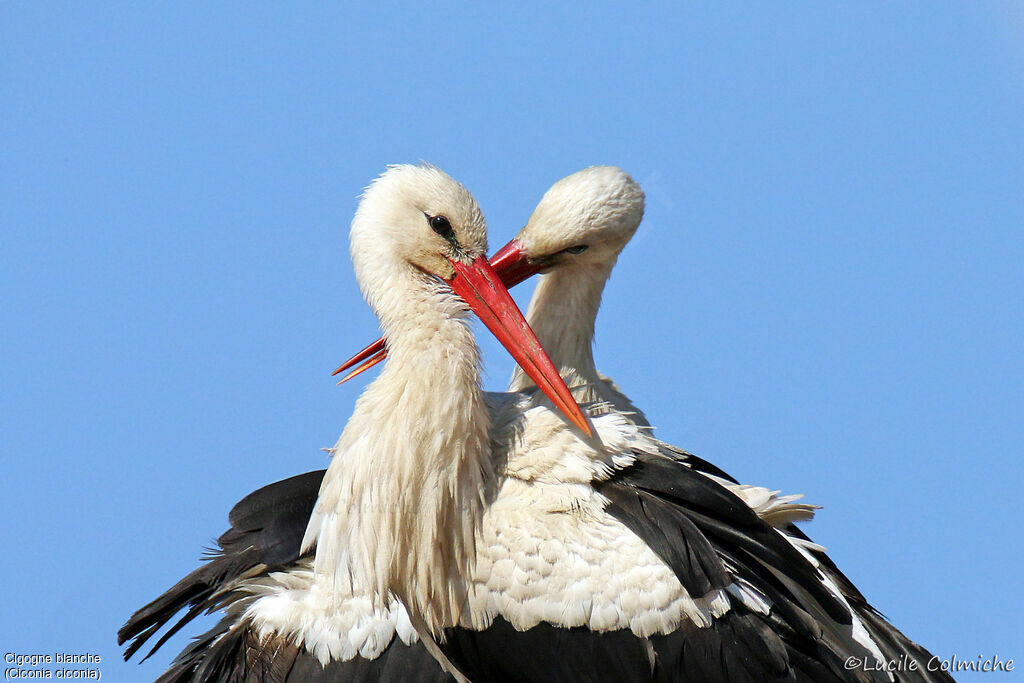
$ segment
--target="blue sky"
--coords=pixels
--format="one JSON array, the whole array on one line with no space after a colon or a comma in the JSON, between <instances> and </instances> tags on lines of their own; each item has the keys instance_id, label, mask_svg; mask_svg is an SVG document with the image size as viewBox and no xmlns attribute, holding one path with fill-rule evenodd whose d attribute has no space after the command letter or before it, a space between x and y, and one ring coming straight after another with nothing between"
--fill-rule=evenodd
<instances>
[{"instance_id":1,"label":"blue sky","mask_svg":"<svg viewBox=\"0 0 1024 683\"><path fill-rule=\"evenodd\" d=\"M1024 401L1024 10L1010 3L730 4L686 8L630 3L506 9L439 3L354 9L301 3L3 3L0 7L0 328L0 433L5 473L0 641L5 651L100 653L105 680L152 680L188 639L179 635L147 665L121 664L113 634L130 613L196 566L201 549L224 530L230 506L254 487L322 466L365 380L337 389L328 373L377 334L376 322L358 295L347 253L347 227L361 189L388 164L428 159L461 180L476 194L489 219L494 249L513 236L550 183L589 164L618 164L639 179L648 193L647 218L613 276L598 323L596 358L658 425L660 436L711 460L743 481L804 494L825 509L806 527L879 609L939 656L1024 658L1019 626L1024 600L1019 512ZM490 389L504 388L512 362L491 339L482 336Z\"/></svg>"}]
</instances>

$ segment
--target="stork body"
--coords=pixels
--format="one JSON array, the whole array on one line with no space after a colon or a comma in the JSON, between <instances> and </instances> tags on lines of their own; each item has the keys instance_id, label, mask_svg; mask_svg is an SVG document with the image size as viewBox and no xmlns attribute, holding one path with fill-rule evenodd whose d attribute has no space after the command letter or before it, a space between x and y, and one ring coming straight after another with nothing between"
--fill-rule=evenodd
<instances>
[{"instance_id":1,"label":"stork body","mask_svg":"<svg viewBox=\"0 0 1024 683\"><path fill-rule=\"evenodd\" d=\"M643 191L620 169L594 166L556 183L541 201L524 230L492 260L515 280L542 270L527 316L578 400L600 402L590 409L601 446L567 437L529 397L533 383L518 370L510 388L526 394L511 411L504 485L483 526L484 547L494 548L507 528L530 529L511 570L536 593L549 595L539 616L528 600L509 599L500 579L483 580L489 603L475 613L500 615L489 629L464 628L452 633L445 651L472 678L480 680L544 680L542 669L527 677L507 663L518 658L484 658L477 654L491 642L495 652L519 641L523 653L570 678L562 654L574 643L579 680L587 680L586 672L616 671L615 680L896 680L884 668L886 662L917 660L921 670L901 673L900 680L949 680L948 676L923 671L931 655L904 636L875 611L818 546L792 524L812 517L814 508L762 487L741 485L713 465L651 437L645 417L611 380L597 371L592 354L594 324L602 292L619 253L637 229L643 213ZM562 561L547 567L535 557L560 545L565 548ZM492 513L506 498L510 501L506 520ZM609 565L581 563L587 552ZM858 670L845 666L852 658L870 665ZM570 597L560 604L562 586L571 586ZM560 516L574 522L560 525L551 520Z\"/></svg>"},{"instance_id":2,"label":"stork body","mask_svg":"<svg viewBox=\"0 0 1024 683\"><path fill-rule=\"evenodd\" d=\"M899 680L951 680L946 675L923 670L931 655L888 623L794 522L811 518L814 508L762 487L742 485L711 464L652 437L645 417L611 380L597 371L592 354L594 324L603 289L620 252L640 224L644 194L628 175L613 167L592 167L561 180L548 191L519 235L492 259L506 283L543 271L529 308L529 320L578 400L598 402L589 408L601 445L568 438L530 396L534 388L528 377L515 371L510 389L525 393L510 414L503 488L483 525L484 547L494 548L507 528L529 529L510 570L537 595L549 595L538 615L528 599L517 602L499 578L482 580L487 598L474 613L499 615L489 628L461 628L451 633L445 650L453 662L476 680L541 680L554 669L562 680L574 679L562 653L573 650L576 680L587 680L587 674L615 670L615 680L898 680L883 668L886 662L917 660L919 671L899 673ZM544 662L528 676L507 663L521 659L479 656L490 645L493 653L510 647L517 642L525 659ZM566 550L550 567L536 559L550 557L559 544ZM506 499L510 501L505 520L492 513ZM563 586L570 586L570 597L559 603ZM848 669L852 657L868 666ZM589 555L608 565L581 561Z\"/></svg>"}]
</instances>

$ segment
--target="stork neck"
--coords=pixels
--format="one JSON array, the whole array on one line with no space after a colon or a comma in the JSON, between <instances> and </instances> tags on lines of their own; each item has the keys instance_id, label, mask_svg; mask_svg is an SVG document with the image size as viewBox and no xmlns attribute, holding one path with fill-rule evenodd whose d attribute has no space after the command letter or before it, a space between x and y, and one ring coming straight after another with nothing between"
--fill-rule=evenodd
<instances>
[{"instance_id":1,"label":"stork neck","mask_svg":"<svg viewBox=\"0 0 1024 683\"><path fill-rule=\"evenodd\" d=\"M467 580L475 558L474 539L484 508L484 498L493 489L494 473L489 459L488 434L489 419L481 392L479 352L462 303L441 284L410 272L408 280L372 299L388 338L389 360L380 376L365 390L335 448L307 534L307 545L316 539L316 573L335 583L353 581L382 601L391 593L403 600L412 615L434 631L456 624L465 602Z\"/></svg>"},{"instance_id":2,"label":"stork neck","mask_svg":"<svg viewBox=\"0 0 1024 683\"><path fill-rule=\"evenodd\" d=\"M528 310L528 321L545 349L570 388L599 384L592 348L596 318L603 290L614 265L613 263L585 264L558 268L540 278ZM536 386L520 368L516 367L510 387L512 391L526 390ZM574 391L577 400L599 400L599 396L585 397Z\"/></svg>"}]
</instances>

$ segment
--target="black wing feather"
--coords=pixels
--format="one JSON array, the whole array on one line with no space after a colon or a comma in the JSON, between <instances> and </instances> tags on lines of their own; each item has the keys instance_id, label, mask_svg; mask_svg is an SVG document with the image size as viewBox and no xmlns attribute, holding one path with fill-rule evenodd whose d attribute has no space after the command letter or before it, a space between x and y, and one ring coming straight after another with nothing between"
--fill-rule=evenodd
<instances>
[{"instance_id":1,"label":"black wing feather","mask_svg":"<svg viewBox=\"0 0 1024 683\"><path fill-rule=\"evenodd\" d=\"M151 656L168 638L201 613L214 611L223 605L218 598L235 581L247 573L263 566L274 570L300 558L301 540L316 501L325 470L316 470L268 485L248 495L232 508L229 517L232 527L218 539L219 549L209 555L205 564L192 572L163 594L136 612L118 632L118 643L122 645L131 640L124 654L126 660L136 653L153 635L183 609L187 610L184 616L161 638L147 655Z\"/></svg>"},{"instance_id":2,"label":"black wing feather","mask_svg":"<svg viewBox=\"0 0 1024 683\"><path fill-rule=\"evenodd\" d=\"M258 553L259 561L269 566L280 566L294 561L299 558L300 545L317 498L325 470L316 470L280 481L262 488L248 495L233 507L229 514L230 529L217 540L224 552L251 547Z\"/></svg>"},{"instance_id":3,"label":"black wing feather","mask_svg":"<svg viewBox=\"0 0 1024 683\"><path fill-rule=\"evenodd\" d=\"M692 596L705 594L691 589L707 584L720 588L721 577L706 568L716 565L707 559L707 546L712 547L719 562L727 562L768 597L773 607L768 616L747 612L737 603L708 630L685 622L677 633L653 637L660 662L689 662L685 666L698 666L708 680L733 677L739 680L760 680L753 672L767 673L773 670L771 655L783 652L771 639L780 637L795 680L870 680L867 671L847 671L842 665L848 653L846 646L828 634L777 575L784 576L805 591L825 614L839 626L851 625L853 609L887 660L896 661L901 655L916 659L923 669L931 655L887 622L822 551L810 551L820 565L816 569L787 539L753 512L742 500L703 474L710 474L729 481L736 480L707 462L665 444L661 456L638 452L636 461L604 481L595 481L593 486L610 500L606 510L635 532L671 567ZM897 681L952 681L948 673L920 671L897 673ZM823 576L828 576L839 588L849 608L824 585ZM718 669L708 649L723 648L731 655L723 658ZM788 526L785 533L810 541L794 524ZM666 528L684 518L676 533ZM702 550L696 563L691 547ZM744 663L757 662L748 672Z\"/></svg>"},{"instance_id":4,"label":"black wing feather","mask_svg":"<svg viewBox=\"0 0 1024 683\"><path fill-rule=\"evenodd\" d=\"M376 659L355 658L346 662L334 661L325 666L304 649L280 637L261 642L247 623L239 621L240 597L231 590L235 582L251 575L284 570L303 557L300 547L325 471L320 469L265 486L243 498L229 513L231 528L217 539L219 548L208 557L206 563L148 605L137 611L119 632L119 644L131 641L125 652L126 660L180 611L186 612L157 642L147 657L157 650L167 639L198 615L227 607L232 608L212 629L194 639L174 660L157 683L338 683L367 683L375 681L435 683L453 681L421 643L408 646L396 637Z\"/></svg>"},{"instance_id":5,"label":"black wing feather","mask_svg":"<svg viewBox=\"0 0 1024 683\"><path fill-rule=\"evenodd\" d=\"M714 548L707 539L686 516L662 500L638 490L632 490L622 487L605 487L600 490L610 501L607 510L646 542L675 572L686 590L692 595L704 595L712 590L726 587L732 580Z\"/></svg>"},{"instance_id":6,"label":"black wing feather","mask_svg":"<svg viewBox=\"0 0 1024 683\"><path fill-rule=\"evenodd\" d=\"M660 500L675 511L674 518L684 518L723 555L742 549L797 581L837 623L850 624L850 612L823 585L816 569L784 538L773 528L762 520L737 496L702 474L666 458L645 454L606 481L595 482L595 489L615 501L625 491ZM631 529L646 541L648 536L657 535L650 529L661 524L658 519L642 520L642 530ZM668 557L662 556L682 582L688 567L674 564Z\"/></svg>"},{"instance_id":7,"label":"black wing feather","mask_svg":"<svg viewBox=\"0 0 1024 683\"><path fill-rule=\"evenodd\" d=\"M505 619L497 616L489 628L479 631L457 628L446 630L442 649L449 658L471 681L501 683L548 683L552 681L620 681L625 683L651 680L653 666L642 640L628 631L596 632L583 627L562 628L544 622L524 631L518 631Z\"/></svg>"},{"instance_id":8,"label":"black wing feather","mask_svg":"<svg viewBox=\"0 0 1024 683\"><path fill-rule=\"evenodd\" d=\"M821 571L833 580L862 621L888 661L915 660L920 666L920 672L897 672L897 680L914 680L950 682L954 680L949 673L940 671L927 671L926 665L932 657L931 653L919 644L909 638L890 623L883 614L873 607L826 553L812 549L811 553L819 563ZM795 525L791 524L785 528L787 534L808 541L809 537Z\"/></svg>"}]
</instances>

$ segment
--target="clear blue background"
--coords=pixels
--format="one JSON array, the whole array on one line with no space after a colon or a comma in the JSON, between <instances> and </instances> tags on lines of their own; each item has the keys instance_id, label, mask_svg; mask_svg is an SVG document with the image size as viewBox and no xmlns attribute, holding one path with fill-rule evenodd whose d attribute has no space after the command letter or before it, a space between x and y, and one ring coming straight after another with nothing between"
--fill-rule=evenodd
<instances>
[{"instance_id":1,"label":"clear blue background","mask_svg":"<svg viewBox=\"0 0 1024 683\"><path fill-rule=\"evenodd\" d=\"M201 549L224 530L230 505L259 485L322 466L365 380L337 389L328 373L376 334L376 323L358 294L347 254L347 226L362 187L390 163L429 160L466 183L488 214L495 249L515 233L550 183L589 164L619 164L645 185L649 203L644 225L614 274L597 326L597 362L645 409L663 437L711 460L744 481L802 493L824 508L807 528L882 612L939 656L1024 658L1020 501L1024 398L1024 8L1006 3L716 3L709 9L628 3L554 8L541 3L497 11L478 5L348 7L301 3L3 3L0 7L0 381L3 466L0 646L7 652L86 651L102 655L105 680L152 680L188 639L181 635L144 666L121 663L114 633L130 613L196 566ZM489 337L484 339L490 389L504 388L512 362Z\"/></svg>"}]
</instances>

